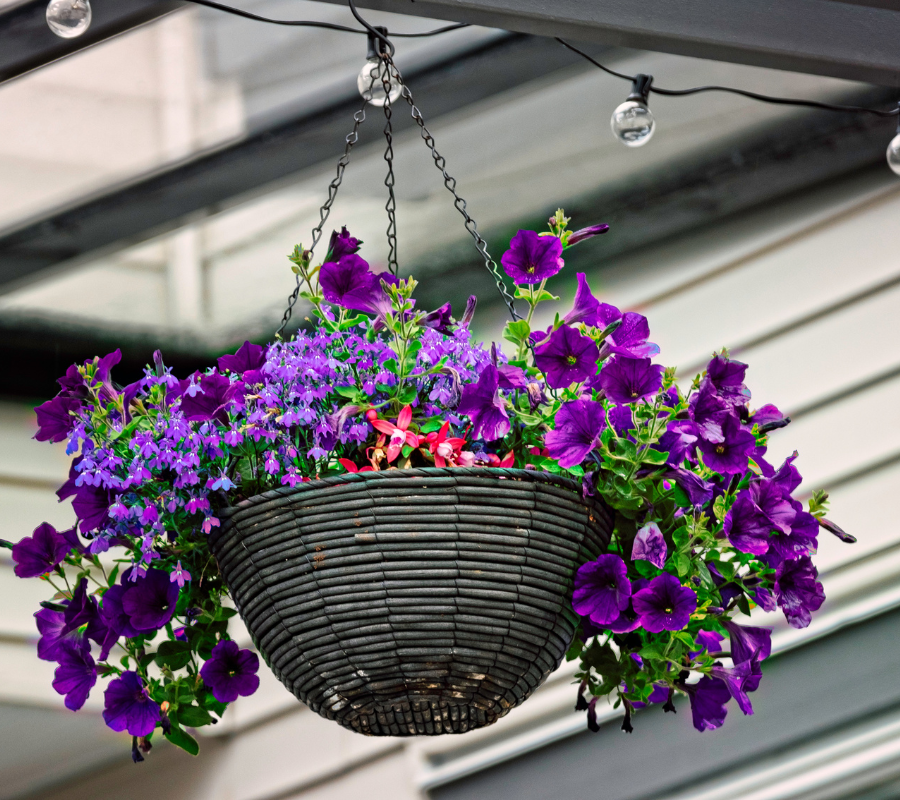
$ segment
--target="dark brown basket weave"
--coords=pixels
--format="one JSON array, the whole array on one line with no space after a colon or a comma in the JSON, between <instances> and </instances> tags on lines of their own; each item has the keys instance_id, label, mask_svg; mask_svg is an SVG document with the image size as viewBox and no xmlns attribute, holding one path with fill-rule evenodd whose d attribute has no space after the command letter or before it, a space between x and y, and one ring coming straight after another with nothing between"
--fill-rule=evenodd
<instances>
[{"instance_id":1,"label":"dark brown basket weave","mask_svg":"<svg viewBox=\"0 0 900 800\"><path fill-rule=\"evenodd\" d=\"M282 683L316 712L362 734L400 736L462 732L491 724L529 696L558 666L572 638L576 621L570 606L573 570L605 550L612 526L612 514L601 501L583 501L580 484L541 472L501 469L430 468L342 475L258 495L225 512L223 526L209 540L231 593L260 653Z\"/></svg>"}]
</instances>

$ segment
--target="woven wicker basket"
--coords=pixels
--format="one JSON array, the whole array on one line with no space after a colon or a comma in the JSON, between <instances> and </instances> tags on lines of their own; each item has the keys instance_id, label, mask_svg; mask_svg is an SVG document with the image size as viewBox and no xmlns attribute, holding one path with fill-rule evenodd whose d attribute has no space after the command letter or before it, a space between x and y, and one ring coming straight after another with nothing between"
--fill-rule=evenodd
<instances>
[{"instance_id":1,"label":"woven wicker basket","mask_svg":"<svg viewBox=\"0 0 900 800\"><path fill-rule=\"evenodd\" d=\"M570 607L573 574L578 565L599 555L608 544L613 515L600 501L583 501L579 484L549 474L522 470L428 468L342 475L261 494L225 511L223 526L209 540L235 602L261 654L282 683L317 713L361 734L402 736L458 733L491 724L529 696L559 664L573 636L576 619Z\"/></svg>"}]
</instances>

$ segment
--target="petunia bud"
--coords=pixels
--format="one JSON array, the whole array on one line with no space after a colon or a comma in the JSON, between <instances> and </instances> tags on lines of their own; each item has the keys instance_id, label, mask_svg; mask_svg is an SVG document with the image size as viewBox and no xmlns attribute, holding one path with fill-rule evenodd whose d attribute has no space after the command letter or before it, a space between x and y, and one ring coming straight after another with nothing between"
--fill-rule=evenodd
<instances>
[{"instance_id":1,"label":"petunia bud","mask_svg":"<svg viewBox=\"0 0 900 800\"><path fill-rule=\"evenodd\" d=\"M623 704L625 708L625 716L621 728L622 731L626 733L633 733L633 727L631 722L632 716L632 706L630 702L623 698Z\"/></svg>"},{"instance_id":2,"label":"petunia bud","mask_svg":"<svg viewBox=\"0 0 900 800\"><path fill-rule=\"evenodd\" d=\"M846 532L838 525L824 518L817 518L819 526L832 533L843 542L848 543L856 543L858 538Z\"/></svg>"},{"instance_id":3,"label":"petunia bud","mask_svg":"<svg viewBox=\"0 0 900 800\"><path fill-rule=\"evenodd\" d=\"M465 311L459 323L459 326L464 328L469 326L473 319L477 303L477 299L475 295L473 295L468 298Z\"/></svg>"},{"instance_id":4,"label":"petunia bud","mask_svg":"<svg viewBox=\"0 0 900 800\"><path fill-rule=\"evenodd\" d=\"M145 761L140 752L138 745L138 738L134 735L132 742L132 759L135 764Z\"/></svg>"},{"instance_id":5,"label":"petunia bud","mask_svg":"<svg viewBox=\"0 0 900 800\"><path fill-rule=\"evenodd\" d=\"M582 241L607 232L609 229L609 224L600 224L581 229L572 233L569 238L567 243L570 247Z\"/></svg>"},{"instance_id":6,"label":"petunia bud","mask_svg":"<svg viewBox=\"0 0 900 800\"><path fill-rule=\"evenodd\" d=\"M677 713L673 700L674 696L674 688L670 687L669 686L667 699L663 707L664 712Z\"/></svg>"},{"instance_id":7,"label":"petunia bud","mask_svg":"<svg viewBox=\"0 0 900 800\"><path fill-rule=\"evenodd\" d=\"M759 426L759 433L767 433L787 426L791 421L791 417L785 417L785 418L778 420L767 422Z\"/></svg>"}]
</instances>

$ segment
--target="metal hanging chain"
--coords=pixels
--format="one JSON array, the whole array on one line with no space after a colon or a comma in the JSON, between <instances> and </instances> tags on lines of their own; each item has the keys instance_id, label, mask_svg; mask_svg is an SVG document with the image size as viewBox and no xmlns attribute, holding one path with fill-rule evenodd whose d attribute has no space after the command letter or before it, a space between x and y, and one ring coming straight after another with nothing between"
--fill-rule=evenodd
<instances>
[{"instance_id":1,"label":"metal hanging chain","mask_svg":"<svg viewBox=\"0 0 900 800\"><path fill-rule=\"evenodd\" d=\"M358 133L360 125L365 121L366 100L360 110L354 113L354 125L352 130L345 138L345 149L337 165L335 178L331 182L328 188L328 197L319 212L320 220L312 232L312 240L311 245L308 249L311 255L321 239L323 228L328 218L343 178L344 172L349 162L350 154L353 147L358 141L359 137ZM280 326L276 333L276 338L280 339L291 317L301 289L300 275L296 274L296 285L290 297Z\"/></svg>"},{"instance_id":2,"label":"metal hanging chain","mask_svg":"<svg viewBox=\"0 0 900 800\"><path fill-rule=\"evenodd\" d=\"M388 190L388 197L385 207L388 217L387 237L389 249L388 264L388 269L391 275L398 276L396 205L396 200L394 191L395 179L393 168L393 152L392 113L390 97L390 71L386 62L382 74L382 82L385 95L385 103L383 107L386 122L384 132L386 143L384 158L387 164L387 173L384 183Z\"/></svg>"},{"instance_id":3,"label":"metal hanging chain","mask_svg":"<svg viewBox=\"0 0 900 800\"><path fill-rule=\"evenodd\" d=\"M434 138L426 126L421 113L415 104L409 87L405 84L399 71L390 56L386 54L385 59L393 77L402 87L401 94L410 107L412 117L420 129L421 137L429 148L435 165L442 174L445 186L454 198L454 205L465 220L465 227L475 242L476 247L483 258L486 268L491 274L513 320L523 319L515 309L514 299L507 289L504 279L497 265L488 252L486 242L477 229L476 223L468 212L466 202L456 191L456 180L448 174L444 157L437 151Z\"/></svg>"}]
</instances>

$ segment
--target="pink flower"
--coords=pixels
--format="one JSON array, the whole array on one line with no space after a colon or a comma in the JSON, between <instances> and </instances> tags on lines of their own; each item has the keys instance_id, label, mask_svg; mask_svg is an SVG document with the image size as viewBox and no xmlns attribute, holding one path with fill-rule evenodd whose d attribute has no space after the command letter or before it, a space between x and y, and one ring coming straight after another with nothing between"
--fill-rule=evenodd
<instances>
[{"instance_id":1,"label":"pink flower","mask_svg":"<svg viewBox=\"0 0 900 800\"><path fill-rule=\"evenodd\" d=\"M389 464L398 457L404 444L414 447L418 446L418 436L407 429L412 421L412 411L411 406L407 405L400 412L395 424L379 419L372 419L371 423L375 429L389 437L387 452L387 460Z\"/></svg>"}]
</instances>

